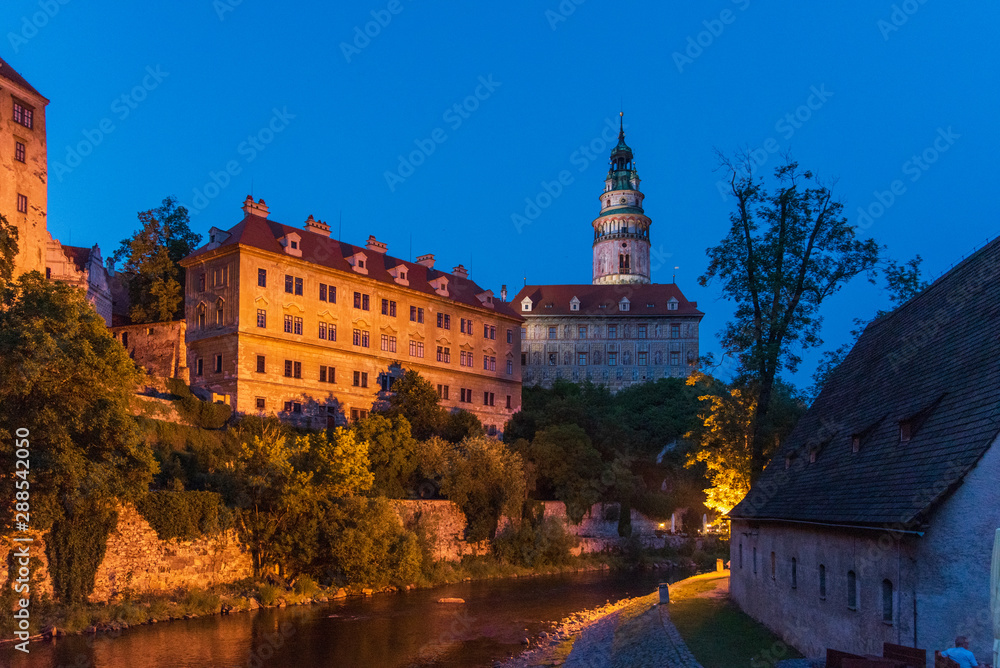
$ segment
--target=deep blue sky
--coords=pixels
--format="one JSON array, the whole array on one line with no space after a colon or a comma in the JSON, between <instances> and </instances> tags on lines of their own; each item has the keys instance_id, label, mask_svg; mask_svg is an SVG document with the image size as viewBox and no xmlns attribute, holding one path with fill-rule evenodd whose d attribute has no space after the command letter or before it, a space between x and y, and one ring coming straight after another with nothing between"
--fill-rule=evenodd
<instances>
[{"instance_id":1,"label":"deep blue sky","mask_svg":"<svg viewBox=\"0 0 1000 668\"><path fill-rule=\"evenodd\" d=\"M997 191L1000 5L958 0L873 0L824 3L741 1L446 3L407 0L348 3L242 0L151 3L69 0L6 1L0 11L5 34L0 53L52 102L48 108L49 230L64 243L100 245L106 256L136 227L135 213L173 194L199 214L191 218L197 232L238 223L241 202L251 188L270 205L272 219L299 226L310 213L336 227L342 211L344 240L361 245L373 233L400 257L433 252L444 269L463 262L477 282L499 293L501 284L590 282L592 231L610 146L592 160L577 152L584 145L602 146L601 131L623 102L629 143L635 151L655 248L668 256L654 272L654 282L669 282L676 265L679 287L704 310L702 351L718 351L717 333L732 311L715 286L700 289L695 280L706 269L705 249L725 236L730 205L717 191L715 148L778 146L835 184L852 219L898 178L906 189L862 234L873 236L900 260L920 253L932 278L997 233ZM884 292L859 280L828 303L823 334L829 348L846 341L853 316L868 316L887 303ZM531 224L516 228L511 219L566 169L573 180ZM435 150L403 181L389 186L385 174L430 137ZM951 143L925 171L905 165L951 128ZM209 201L194 196L231 162L240 172ZM75 167L67 148L93 139L102 122L115 128ZM353 43L374 12L392 20L356 52ZM259 151L244 143L271 123L278 109L274 139ZM447 111L478 91L483 98L466 119ZM807 386L819 353L811 353L794 381ZM130 109L120 98L145 81L149 88ZM687 63L674 56L690 48L690 40L704 44ZM808 119L794 127L781 120L797 111ZM760 169L769 171L780 159L771 153Z\"/></svg>"}]
</instances>

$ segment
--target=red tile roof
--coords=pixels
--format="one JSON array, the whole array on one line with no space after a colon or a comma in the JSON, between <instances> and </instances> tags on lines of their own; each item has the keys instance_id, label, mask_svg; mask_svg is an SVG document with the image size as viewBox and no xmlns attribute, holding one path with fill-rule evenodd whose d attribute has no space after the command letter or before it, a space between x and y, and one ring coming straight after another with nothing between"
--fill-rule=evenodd
<instances>
[{"instance_id":1,"label":"red tile roof","mask_svg":"<svg viewBox=\"0 0 1000 668\"><path fill-rule=\"evenodd\" d=\"M42 95L32 86L15 70L4 60L0 57L0 77L4 78L42 98L47 104L48 100Z\"/></svg>"},{"instance_id":2,"label":"red tile roof","mask_svg":"<svg viewBox=\"0 0 1000 668\"><path fill-rule=\"evenodd\" d=\"M91 248L75 247L61 244L61 248L66 257L74 263L79 271L85 271L90 258Z\"/></svg>"},{"instance_id":3,"label":"red tile roof","mask_svg":"<svg viewBox=\"0 0 1000 668\"><path fill-rule=\"evenodd\" d=\"M513 307L526 316L537 315L644 316L654 315L673 316L704 316L697 308L697 303L686 299L676 284L597 285L587 284L571 285L552 285L524 286L512 300ZM532 301L532 310L528 312L521 311L521 301L528 296ZM580 300L579 311L571 311L570 304L574 296ZM619 303L626 297L630 303L628 311L619 311ZM668 310L668 303L672 298L678 301L677 310Z\"/></svg>"},{"instance_id":4,"label":"red tile roof","mask_svg":"<svg viewBox=\"0 0 1000 668\"><path fill-rule=\"evenodd\" d=\"M405 266L410 289L429 295L437 295L428 282L443 276L447 276L449 298L453 301L518 320L523 320L515 308L495 297L493 302L494 308L485 307L476 295L487 292L473 281L361 247L352 245L302 228L292 227L255 215L250 214L228 231L229 237L216 247L202 246L182 261L183 267L192 264L203 254L239 245L255 248L289 257L278 240L291 233L299 234L303 261L358 276L346 259L360 252L368 257L367 277L380 282L398 285L389 270L401 265Z\"/></svg>"}]
</instances>

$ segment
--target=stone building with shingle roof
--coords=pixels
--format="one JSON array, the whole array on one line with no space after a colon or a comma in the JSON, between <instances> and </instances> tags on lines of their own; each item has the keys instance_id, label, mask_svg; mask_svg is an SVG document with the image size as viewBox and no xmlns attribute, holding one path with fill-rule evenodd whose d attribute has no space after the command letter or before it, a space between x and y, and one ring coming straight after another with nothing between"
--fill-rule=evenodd
<instances>
[{"instance_id":1,"label":"stone building with shingle roof","mask_svg":"<svg viewBox=\"0 0 1000 668\"><path fill-rule=\"evenodd\" d=\"M967 635L979 660L988 660L992 641L989 611L990 558L994 532L1000 524L1000 353L1000 242L999 238L966 259L905 305L871 323L746 496L731 512L731 596L746 611L810 657L830 647L862 654L881 654L883 641L933 650L951 646L956 635Z\"/></svg>"}]
</instances>

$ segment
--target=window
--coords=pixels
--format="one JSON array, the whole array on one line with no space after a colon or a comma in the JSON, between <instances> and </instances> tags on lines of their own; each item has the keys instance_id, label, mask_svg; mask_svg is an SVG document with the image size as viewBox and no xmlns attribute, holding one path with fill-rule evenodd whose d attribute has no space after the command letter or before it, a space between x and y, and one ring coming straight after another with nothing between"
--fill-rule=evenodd
<instances>
[{"instance_id":1,"label":"window","mask_svg":"<svg viewBox=\"0 0 1000 668\"><path fill-rule=\"evenodd\" d=\"M370 310L370 296L359 292L354 292L354 308L356 308L367 311Z\"/></svg>"},{"instance_id":2,"label":"window","mask_svg":"<svg viewBox=\"0 0 1000 668\"><path fill-rule=\"evenodd\" d=\"M671 324L670 329L670 334L671 338L675 339L680 338L680 324Z\"/></svg>"},{"instance_id":3,"label":"window","mask_svg":"<svg viewBox=\"0 0 1000 668\"><path fill-rule=\"evenodd\" d=\"M410 340L409 345L409 355L413 357L424 358L424 346L423 342L421 342Z\"/></svg>"},{"instance_id":4,"label":"window","mask_svg":"<svg viewBox=\"0 0 1000 668\"><path fill-rule=\"evenodd\" d=\"M353 345L367 348L370 347L370 333L366 330L354 329L352 341Z\"/></svg>"},{"instance_id":5,"label":"window","mask_svg":"<svg viewBox=\"0 0 1000 668\"><path fill-rule=\"evenodd\" d=\"M527 328L525 327L521 327L521 336L522 340L526 339L527 337Z\"/></svg>"},{"instance_id":6,"label":"window","mask_svg":"<svg viewBox=\"0 0 1000 668\"><path fill-rule=\"evenodd\" d=\"M206 277L205 273L200 273L198 280L198 287L199 291L204 291L206 287Z\"/></svg>"},{"instance_id":7,"label":"window","mask_svg":"<svg viewBox=\"0 0 1000 668\"><path fill-rule=\"evenodd\" d=\"M222 373L223 363L223 358L222 354L216 354L215 357L215 373Z\"/></svg>"},{"instance_id":8,"label":"window","mask_svg":"<svg viewBox=\"0 0 1000 668\"><path fill-rule=\"evenodd\" d=\"M216 309L216 313L215 324L218 326L222 326L224 323L224 303L221 299L217 302Z\"/></svg>"},{"instance_id":9,"label":"window","mask_svg":"<svg viewBox=\"0 0 1000 668\"><path fill-rule=\"evenodd\" d=\"M294 317L294 334L299 335L303 335L303 319L300 317Z\"/></svg>"},{"instance_id":10,"label":"window","mask_svg":"<svg viewBox=\"0 0 1000 668\"><path fill-rule=\"evenodd\" d=\"M506 339L508 344L512 344L513 342L513 330L509 328L506 331Z\"/></svg>"},{"instance_id":11,"label":"window","mask_svg":"<svg viewBox=\"0 0 1000 668\"><path fill-rule=\"evenodd\" d=\"M318 325L318 337L322 340L327 340L327 324L321 321Z\"/></svg>"},{"instance_id":12,"label":"window","mask_svg":"<svg viewBox=\"0 0 1000 668\"><path fill-rule=\"evenodd\" d=\"M617 352L607 352L607 364L610 366L617 366Z\"/></svg>"},{"instance_id":13,"label":"window","mask_svg":"<svg viewBox=\"0 0 1000 668\"><path fill-rule=\"evenodd\" d=\"M819 593L820 599L825 600L827 592L826 581L826 570L825 565L820 564L819 569Z\"/></svg>"},{"instance_id":14,"label":"window","mask_svg":"<svg viewBox=\"0 0 1000 668\"><path fill-rule=\"evenodd\" d=\"M319 378L320 382L331 383L335 383L336 379L336 375L335 368L331 366L320 365L320 374Z\"/></svg>"},{"instance_id":15,"label":"window","mask_svg":"<svg viewBox=\"0 0 1000 668\"><path fill-rule=\"evenodd\" d=\"M512 409L512 396L510 395L506 395L506 409Z\"/></svg>"},{"instance_id":16,"label":"window","mask_svg":"<svg viewBox=\"0 0 1000 668\"><path fill-rule=\"evenodd\" d=\"M285 275L285 284L284 289L286 293L292 294L294 291L294 277L290 275Z\"/></svg>"},{"instance_id":17,"label":"window","mask_svg":"<svg viewBox=\"0 0 1000 668\"><path fill-rule=\"evenodd\" d=\"M397 348L397 337L383 334L381 336L381 350L388 352L395 353Z\"/></svg>"},{"instance_id":18,"label":"window","mask_svg":"<svg viewBox=\"0 0 1000 668\"><path fill-rule=\"evenodd\" d=\"M849 610L857 610L857 577L855 571L849 571L847 574L847 605Z\"/></svg>"},{"instance_id":19,"label":"window","mask_svg":"<svg viewBox=\"0 0 1000 668\"><path fill-rule=\"evenodd\" d=\"M578 339L587 339L588 330L587 326L578 326Z\"/></svg>"},{"instance_id":20,"label":"window","mask_svg":"<svg viewBox=\"0 0 1000 668\"><path fill-rule=\"evenodd\" d=\"M776 555L773 550L771 553L771 574L772 580L776 579Z\"/></svg>"},{"instance_id":21,"label":"window","mask_svg":"<svg viewBox=\"0 0 1000 668\"><path fill-rule=\"evenodd\" d=\"M368 410L363 409L351 408L351 421L355 422L366 419L368 416Z\"/></svg>"},{"instance_id":22,"label":"window","mask_svg":"<svg viewBox=\"0 0 1000 668\"><path fill-rule=\"evenodd\" d=\"M647 338L647 324L641 324L637 326L637 339L643 339Z\"/></svg>"},{"instance_id":23,"label":"window","mask_svg":"<svg viewBox=\"0 0 1000 668\"><path fill-rule=\"evenodd\" d=\"M258 287L266 287L267 283L267 273L266 269L260 268L258 270Z\"/></svg>"},{"instance_id":24,"label":"window","mask_svg":"<svg viewBox=\"0 0 1000 668\"><path fill-rule=\"evenodd\" d=\"M448 347L437 346L437 358L436 358L438 362L450 363L450 348Z\"/></svg>"},{"instance_id":25,"label":"window","mask_svg":"<svg viewBox=\"0 0 1000 668\"><path fill-rule=\"evenodd\" d=\"M899 439L900 443L906 443L911 439L912 435L912 423L908 421L901 421L899 424Z\"/></svg>"},{"instance_id":26,"label":"window","mask_svg":"<svg viewBox=\"0 0 1000 668\"><path fill-rule=\"evenodd\" d=\"M450 329L450 315L442 313L437 313L437 328Z\"/></svg>"},{"instance_id":27,"label":"window","mask_svg":"<svg viewBox=\"0 0 1000 668\"><path fill-rule=\"evenodd\" d=\"M294 294L298 296L303 296L303 279L296 277L294 280Z\"/></svg>"},{"instance_id":28,"label":"window","mask_svg":"<svg viewBox=\"0 0 1000 668\"><path fill-rule=\"evenodd\" d=\"M368 372L353 371L353 386L357 387L368 388Z\"/></svg>"},{"instance_id":29,"label":"window","mask_svg":"<svg viewBox=\"0 0 1000 668\"><path fill-rule=\"evenodd\" d=\"M465 351L460 351L460 366L466 366L470 367L473 366L473 353Z\"/></svg>"},{"instance_id":30,"label":"window","mask_svg":"<svg viewBox=\"0 0 1000 668\"><path fill-rule=\"evenodd\" d=\"M674 300L672 300L668 302L668 310L678 310L678 302Z\"/></svg>"},{"instance_id":31,"label":"window","mask_svg":"<svg viewBox=\"0 0 1000 668\"><path fill-rule=\"evenodd\" d=\"M266 328L266 309L257 309L257 327L262 328Z\"/></svg>"},{"instance_id":32,"label":"window","mask_svg":"<svg viewBox=\"0 0 1000 668\"><path fill-rule=\"evenodd\" d=\"M644 351L637 351L637 365L642 366L646 366L648 363L648 352Z\"/></svg>"},{"instance_id":33,"label":"window","mask_svg":"<svg viewBox=\"0 0 1000 668\"><path fill-rule=\"evenodd\" d=\"M200 305L198 308L198 324L199 328L204 329L206 326L206 310L204 305Z\"/></svg>"},{"instance_id":34,"label":"window","mask_svg":"<svg viewBox=\"0 0 1000 668\"><path fill-rule=\"evenodd\" d=\"M556 339L558 334L558 328L554 326L550 326L549 328L548 326L548 338L551 339Z\"/></svg>"},{"instance_id":35,"label":"window","mask_svg":"<svg viewBox=\"0 0 1000 668\"><path fill-rule=\"evenodd\" d=\"M893 585L890 580L886 579L882 581L882 595L883 617L883 622L889 624L893 624L894 614L894 598Z\"/></svg>"},{"instance_id":36,"label":"window","mask_svg":"<svg viewBox=\"0 0 1000 668\"><path fill-rule=\"evenodd\" d=\"M528 362L527 361L527 354L525 353L521 353L521 364L522 366L526 366Z\"/></svg>"},{"instance_id":37,"label":"window","mask_svg":"<svg viewBox=\"0 0 1000 668\"><path fill-rule=\"evenodd\" d=\"M670 354L670 364L676 366L680 364L680 355L679 351L672 351Z\"/></svg>"},{"instance_id":38,"label":"window","mask_svg":"<svg viewBox=\"0 0 1000 668\"><path fill-rule=\"evenodd\" d=\"M612 339L617 338L617 325L608 325L608 333L607 338Z\"/></svg>"},{"instance_id":39,"label":"window","mask_svg":"<svg viewBox=\"0 0 1000 668\"><path fill-rule=\"evenodd\" d=\"M494 406L495 398L494 393L484 391L484 401L483 406Z\"/></svg>"},{"instance_id":40,"label":"window","mask_svg":"<svg viewBox=\"0 0 1000 668\"><path fill-rule=\"evenodd\" d=\"M293 316L289 315L284 315L284 333L292 333L293 329Z\"/></svg>"},{"instance_id":41,"label":"window","mask_svg":"<svg viewBox=\"0 0 1000 668\"><path fill-rule=\"evenodd\" d=\"M449 386L445 385L437 384L437 391L440 399L447 400L449 399Z\"/></svg>"},{"instance_id":42,"label":"window","mask_svg":"<svg viewBox=\"0 0 1000 668\"><path fill-rule=\"evenodd\" d=\"M588 359L588 353L584 352L577 352L577 362L578 366L586 366Z\"/></svg>"},{"instance_id":43,"label":"window","mask_svg":"<svg viewBox=\"0 0 1000 668\"><path fill-rule=\"evenodd\" d=\"M284 404L284 412L288 413L301 414L302 410L302 404L299 402L286 401Z\"/></svg>"},{"instance_id":44,"label":"window","mask_svg":"<svg viewBox=\"0 0 1000 668\"><path fill-rule=\"evenodd\" d=\"M381 302L382 312L383 315L387 315L391 317L396 317L397 304L395 301L384 299L383 298Z\"/></svg>"},{"instance_id":45,"label":"window","mask_svg":"<svg viewBox=\"0 0 1000 668\"><path fill-rule=\"evenodd\" d=\"M265 355L256 355L256 373L265 373Z\"/></svg>"},{"instance_id":46,"label":"window","mask_svg":"<svg viewBox=\"0 0 1000 668\"><path fill-rule=\"evenodd\" d=\"M471 390L464 388L460 388L460 402L465 403L471 403Z\"/></svg>"},{"instance_id":47,"label":"window","mask_svg":"<svg viewBox=\"0 0 1000 668\"><path fill-rule=\"evenodd\" d=\"M489 436L496 436L498 432L497 426L492 424L487 427L487 432Z\"/></svg>"},{"instance_id":48,"label":"window","mask_svg":"<svg viewBox=\"0 0 1000 668\"><path fill-rule=\"evenodd\" d=\"M791 560L791 588L796 589L797 587L797 559L793 557Z\"/></svg>"},{"instance_id":49,"label":"window","mask_svg":"<svg viewBox=\"0 0 1000 668\"><path fill-rule=\"evenodd\" d=\"M509 376L513 374L513 361L508 359L506 362L506 372Z\"/></svg>"},{"instance_id":50,"label":"window","mask_svg":"<svg viewBox=\"0 0 1000 668\"><path fill-rule=\"evenodd\" d=\"M484 338L495 340L496 336L496 326L491 326L484 324Z\"/></svg>"},{"instance_id":51,"label":"window","mask_svg":"<svg viewBox=\"0 0 1000 668\"><path fill-rule=\"evenodd\" d=\"M319 284L319 300L331 303L336 303L336 286L325 284Z\"/></svg>"},{"instance_id":52,"label":"window","mask_svg":"<svg viewBox=\"0 0 1000 668\"><path fill-rule=\"evenodd\" d=\"M630 303L626 301L623 300L623 301L619 303L619 310L622 311L629 311Z\"/></svg>"},{"instance_id":53,"label":"window","mask_svg":"<svg viewBox=\"0 0 1000 668\"><path fill-rule=\"evenodd\" d=\"M203 376L203 359L199 358L196 362L196 376ZM124 334L123 339L124 341Z\"/></svg>"},{"instance_id":54,"label":"window","mask_svg":"<svg viewBox=\"0 0 1000 668\"><path fill-rule=\"evenodd\" d=\"M473 321L470 319L460 318L460 329L461 333L466 334L472 334Z\"/></svg>"},{"instance_id":55,"label":"window","mask_svg":"<svg viewBox=\"0 0 1000 668\"><path fill-rule=\"evenodd\" d=\"M492 356L484 355L484 370L491 371L496 371L496 357Z\"/></svg>"},{"instance_id":56,"label":"window","mask_svg":"<svg viewBox=\"0 0 1000 668\"><path fill-rule=\"evenodd\" d=\"M412 306L410 308L410 319L412 322L423 323L424 321L424 309Z\"/></svg>"},{"instance_id":57,"label":"window","mask_svg":"<svg viewBox=\"0 0 1000 668\"><path fill-rule=\"evenodd\" d=\"M15 100L13 103L13 120L18 123L29 129L33 129L33 108L25 105Z\"/></svg>"},{"instance_id":58,"label":"window","mask_svg":"<svg viewBox=\"0 0 1000 668\"><path fill-rule=\"evenodd\" d=\"M860 449L861 439L860 435L852 435L852 452L855 453L859 452Z\"/></svg>"},{"instance_id":59,"label":"window","mask_svg":"<svg viewBox=\"0 0 1000 668\"><path fill-rule=\"evenodd\" d=\"M127 348L128 344L128 332L123 332L122 335L122 345Z\"/></svg>"},{"instance_id":60,"label":"window","mask_svg":"<svg viewBox=\"0 0 1000 668\"><path fill-rule=\"evenodd\" d=\"M18 212L23 213L27 213L28 209L28 201L26 196L22 194L18 194L16 207Z\"/></svg>"},{"instance_id":61,"label":"window","mask_svg":"<svg viewBox=\"0 0 1000 668\"><path fill-rule=\"evenodd\" d=\"M548 354L548 365L553 366L557 365L558 359L558 354L553 352Z\"/></svg>"},{"instance_id":62,"label":"window","mask_svg":"<svg viewBox=\"0 0 1000 668\"><path fill-rule=\"evenodd\" d=\"M290 360L284 360L284 376L289 378L294 377L294 368L297 363Z\"/></svg>"},{"instance_id":63,"label":"window","mask_svg":"<svg viewBox=\"0 0 1000 668\"><path fill-rule=\"evenodd\" d=\"M264 410L266 405L266 401L264 397L256 397L255 401L257 410Z\"/></svg>"},{"instance_id":64,"label":"window","mask_svg":"<svg viewBox=\"0 0 1000 668\"><path fill-rule=\"evenodd\" d=\"M23 163L26 162L26 148L24 143L17 141L15 148L15 159Z\"/></svg>"}]
</instances>

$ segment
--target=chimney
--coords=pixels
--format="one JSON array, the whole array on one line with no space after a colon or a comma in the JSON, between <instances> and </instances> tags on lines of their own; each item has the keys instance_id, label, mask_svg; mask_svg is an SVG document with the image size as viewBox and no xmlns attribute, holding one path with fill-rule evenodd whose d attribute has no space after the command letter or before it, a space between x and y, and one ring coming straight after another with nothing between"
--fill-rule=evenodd
<instances>
[{"instance_id":1,"label":"chimney","mask_svg":"<svg viewBox=\"0 0 1000 668\"><path fill-rule=\"evenodd\" d=\"M417 257L417 263L431 269L434 267L435 260L433 254L425 254Z\"/></svg>"},{"instance_id":2,"label":"chimney","mask_svg":"<svg viewBox=\"0 0 1000 668\"><path fill-rule=\"evenodd\" d=\"M255 203L252 197L248 195L243 204L242 208L245 214L258 216L266 219L268 216L268 208L263 199L261 199Z\"/></svg>"},{"instance_id":3,"label":"chimney","mask_svg":"<svg viewBox=\"0 0 1000 668\"><path fill-rule=\"evenodd\" d=\"M329 225L322 221L317 220L310 214L305 223L304 230L316 233L326 237L330 237L330 229Z\"/></svg>"},{"instance_id":4,"label":"chimney","mask_svg":"<svg viewBox=\"0 0 1000 668\"><path fill-rule=\"evenodd\" d=\"M507 299L507 288L506 284L503 284L501 288L501 301L506 303Z\"/></svg>"},{"instance_id":5,"label":"chimney","mask_svg":"<svg viewBox=\"0 0 1000 668\"><path fill-rule=\"evenodd\" d=\"M370 235L366 243L366 248L371 251L383 254L387 254L387 244L382 242L377 241L374 235Z\"/></svg>"},{"instance_id":6,"label":"chimney","mask_svg":"<svg viewBox=\"0 0 1000 668\"><path fill-rule=\"evenodd\" d=\"M466 268L460 263L459 265L453 268L452 275L459 278L466 279L468 278L468 272Z\"/></svg>"}]
</instances>

